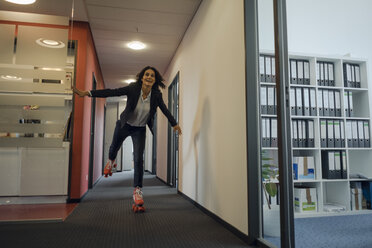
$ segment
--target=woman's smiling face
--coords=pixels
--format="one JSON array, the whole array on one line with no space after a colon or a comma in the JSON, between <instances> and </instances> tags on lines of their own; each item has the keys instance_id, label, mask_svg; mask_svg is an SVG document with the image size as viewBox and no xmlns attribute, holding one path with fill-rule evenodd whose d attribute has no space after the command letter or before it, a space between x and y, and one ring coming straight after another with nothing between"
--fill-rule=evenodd
<instances>
[{"instance_id":1,"label":"woman's smiling face","mask_svg":"<svg viewBox=\"0 0 372 248\"><path fill-rule=\"evenodd\" d=\"M147 69L144 73L142 79L141 79L143 86L150 87L152 87L154 84L156 79L155 78L155 72L151 69Z\"/></svg>"}]
</instances>

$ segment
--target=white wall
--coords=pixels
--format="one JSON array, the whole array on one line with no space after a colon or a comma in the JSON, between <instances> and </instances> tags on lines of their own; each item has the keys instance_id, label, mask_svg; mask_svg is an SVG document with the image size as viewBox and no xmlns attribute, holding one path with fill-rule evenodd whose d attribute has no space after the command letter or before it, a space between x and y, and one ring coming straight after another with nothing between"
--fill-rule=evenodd
<instances>
[{"instance_id":1,"label":"white wall","mask_svg":"<svg viewBox=\"0 0 372 248\"><path fill-rule=\"evenodd\" d=\"M217 0L204 0L201 5L174 57L164 76L169 83L180 70L180 125L183 131L180 141L180 147L179 190L244 233L248 235L247 204L247 176L245 106L245 74L243 1ZM166 154L167 120L159 113L158 137L158 176L166 180ZM167 99L165 90L163 99Z\"/></svg>"}]
</instances>

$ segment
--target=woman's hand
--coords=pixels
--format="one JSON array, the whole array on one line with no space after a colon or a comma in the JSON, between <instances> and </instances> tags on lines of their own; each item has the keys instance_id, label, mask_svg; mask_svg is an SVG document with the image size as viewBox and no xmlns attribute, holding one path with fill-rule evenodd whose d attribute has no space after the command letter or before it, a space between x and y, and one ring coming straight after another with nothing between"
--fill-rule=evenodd
<instances>
[{"instance_id":1,"label":"woman's hand","mask_svg":"<svg viewBox=\"0 0 372 248\"><path fill-rule=\"evenodd\" d=\"M89 91L82 91L78 89L74 86L73 86L72 90L74 90L72 91L81 97L87 96L91 95L89 93Z\"/></svg>"},{"instance_id":2,"label":"woman's hand","mask_svg":"<svg viewBox=\"0 0 372 248\"><path fill-rule=\"evenodd\" d=\"M178 134L181 135L182 133L181 129L179 125L177 125L173 126L173 128L174 132L178 131Z\"/></svg>"}]
</instances>

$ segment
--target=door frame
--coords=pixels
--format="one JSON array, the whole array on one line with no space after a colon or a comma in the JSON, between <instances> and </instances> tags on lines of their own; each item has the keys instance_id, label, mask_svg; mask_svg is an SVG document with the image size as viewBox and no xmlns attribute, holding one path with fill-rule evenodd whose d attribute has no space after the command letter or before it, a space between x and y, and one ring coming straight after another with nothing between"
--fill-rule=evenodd
<instances>
[{"instance_id":1,"label":"door frame","mask_svg":"<svg viewBox=\"0 0 372 248\"><path fill-rule=\"evenodd\" d=\"M89 163L88 182L88 189L91 189L93 186L93 178L94 162L94 158L95 138L95 132L96 102L96 98L92 96L91 101L91 112L90 139L89 158ZM92 89L95 90L97 86L97 83L96 78L94 72L92 74Z\"/></svg>"},{"instance_id":2,"label":"door frame","mask_svg":"<svg viewBox=\"0 0 372 248\"><path fill-rule=\"evenodd\" d=\"M177 188L178 178L178 134L174 133L173 129L169 123L168 126L168 141L167 164L167 184L173 187ZM168 87L168 108L178 123L179 115L179 71L176 75L173 79L172 82Z\"/></svg>"},{"instance_id":3,"label":"door frame","mask_svg":"<svg viewBox=\"0 0 372 248\"><path fill-rule=\"evenodd\" d=\"M153 141L152 148L152 170L151 174L156 175L157 175L157 171L156 173L157 167L157 113L155 113L154 119L153 132L153 136L152 143Z\"/></svg>"},{"instance_id":4,"label":"door frame","mask_svg":"<svg viewBox=\"0 0 372 248\"><path fill-rule=\"evenodd\" d=\"M259 51L258 28L258 0L244 0L245 43L246 73L246 112L247 162L248 202L248 234L249 242L259 244L260 247L275 247L264 239L262 230L263 226L262 212L261 161L260 117L259 92ZM287 165L292 163L291 153L290 130L289 105L287 99L289 99L288 62L287 28L286 15L286 0L273 0L274 10L274 21L275 57L276 79L278 111L278 142L279 168L280 206L280 211L281 247L291 248L295 247L294 234L294 225L292 175L292 167Z\"/></svg>"}]
</instances>

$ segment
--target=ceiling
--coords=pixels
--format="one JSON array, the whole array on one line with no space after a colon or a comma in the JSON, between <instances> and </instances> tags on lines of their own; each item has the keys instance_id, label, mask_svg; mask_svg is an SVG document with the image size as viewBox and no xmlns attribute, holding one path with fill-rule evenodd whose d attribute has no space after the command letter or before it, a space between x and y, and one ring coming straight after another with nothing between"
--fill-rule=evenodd
<instances>
[{"instance_id":1,"label":"ceiling","mask_svg":"<svg viewBox=\"0 0 372 248\"><path fill-rule=\"evenodd\" d=\"M73 20L78 21L89 21L92 33L104 79L107 88L115 88L127 85L124 80L132 78L145 66L150 65L158 69L161 73L165 72L187 28L200 4L201 0L62 0L37 0L33 5L16 5L0 0L0 10L5 10L72 17L72 9L74 9ZM138 51L129 49L125 44L134 40L138 40L146 44L146 48Z\"/></svg>"}]
</instances>

